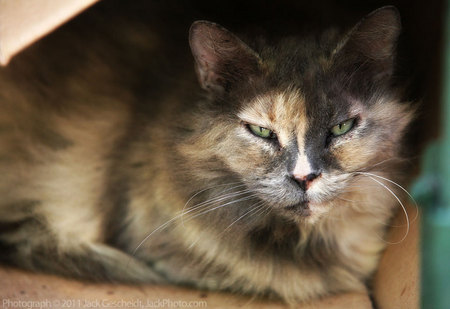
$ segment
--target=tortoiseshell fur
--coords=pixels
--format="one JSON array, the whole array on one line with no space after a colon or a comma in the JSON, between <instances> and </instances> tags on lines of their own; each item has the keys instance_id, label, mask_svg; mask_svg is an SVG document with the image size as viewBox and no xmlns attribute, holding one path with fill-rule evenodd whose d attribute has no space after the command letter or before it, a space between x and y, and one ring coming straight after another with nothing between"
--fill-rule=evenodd
<instances>
[{"instance_id":1,"label":"tortoiseshell fur","mask_svg":"<svg viewBox=\"0 0 450 309\"><path fill-rule=\"evenodd\" d=\"M189 41L194 56L196 81L191 59L163 60L158 32L147 28L128 32L127 25L121 25L119 34L104 33L92 34L74 24L39 42L0 71L0 259L5 263L32 270L91 280L109 280L117 282L186 284L200 288L270 296L294 303L345 291L364 291L384 247L383 234L398 204L390 191L378 182L396 191L396 187L382 178L397 179L400 147L404 131L412 117L411 107L402 101L392 83L395 46L400 29L399 15L393 7L386 7L373 12L346 33L331 31L317 36L280 38L277 42L267 43L243 41L217 24L201 21L191 27ZM355 125L347 134L336 137L330 135L330 128L348 119L355 119ZM265 139L250 133L248 123L270 129L276 135L276 139ZM305 184L299 178L303 173L316 175ZM168 74L163 68L177 67Z\"/></svg>"}]
</instances>

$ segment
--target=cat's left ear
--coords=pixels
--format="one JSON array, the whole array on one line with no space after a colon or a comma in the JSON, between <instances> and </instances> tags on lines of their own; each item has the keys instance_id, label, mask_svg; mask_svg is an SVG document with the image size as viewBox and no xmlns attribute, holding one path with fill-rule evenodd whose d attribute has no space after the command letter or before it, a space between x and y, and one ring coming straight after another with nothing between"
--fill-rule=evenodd
<instances>
[{"instance_id":1,"label":"cat's left ear","mask_svg":"<svg viewBox=\"0 0 450 309\"><path fill-rule=\"evenodd\" d=\"M196 21L191 25L189 40L192 52L195 60L197 76L201 86L208 91L219 93L229 90L234 84L248 79L259 71L260 58L253 50L233 34L219 25L211 22L203 21Z\"/></svg>"},{"instance_id":2,"label":"cat's left ear","mask_svg":"<svg viewBox=\"0 0 450 309\"><path fill-rule=\"evenodd\" d=\"M350 32L334 56L338 63L346 65L349 70L356 70L362 72L365 76L370 75L375 82L391 76L393 71L393 64L396 44L401 30L400 16L398 10L392 6L386 6L372 12L360 21Z\"/></svg>"}]
</instances>

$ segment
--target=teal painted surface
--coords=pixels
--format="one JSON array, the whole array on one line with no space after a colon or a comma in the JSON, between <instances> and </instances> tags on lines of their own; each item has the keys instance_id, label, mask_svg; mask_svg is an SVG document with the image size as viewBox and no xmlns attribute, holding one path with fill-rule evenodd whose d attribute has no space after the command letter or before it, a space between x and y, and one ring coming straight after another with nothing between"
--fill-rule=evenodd
<instances>
[{"instance_id":1,"label":"teal painted surface","mask_svg":"<svg viewBox=\"0 0 450 309\"><path fill-rule=\"evenodd\" d=\"M427 149L422 162L422 175L414 185L412 189L412 193L423 208L422 231L421 245L422 249L422 274L421 283L422 289L421 302L422 308L443 309L450 309L450 0L447 0L446 17L444 33L444 68L442 102L441 139Z\"/></svg>"},{"instance_id":2,"label":"teal painted surface","mask_svg":"<svg viewBox=\"0 0 450 309\"><path fill-rule=\"evenodd\" d=\"M447 5L446 20L444 34L444 44L445 65L443 89L443 105L442 107L443 111L442 128L444 134L442 144L442 150L441 163L443 179L443 190L442 194L444 207L450 208L450 0L448 0Z\"/></svg>"}]
</instances>

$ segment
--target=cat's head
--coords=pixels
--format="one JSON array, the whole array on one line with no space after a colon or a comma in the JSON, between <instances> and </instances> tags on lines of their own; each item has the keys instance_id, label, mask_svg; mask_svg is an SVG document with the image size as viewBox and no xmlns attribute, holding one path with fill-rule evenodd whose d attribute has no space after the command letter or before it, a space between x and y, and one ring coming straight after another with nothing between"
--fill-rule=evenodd
<instances>
[{"instance_id":1,"label":"cat's head","mask_svg":"<svg viewBox=\"0 0 450 309\"><path fill-rule=\"evenodd\" d=\"M210 94L210 110L203 115L207 119L200 135L190 141L191 150L202 162L197 176L206 178L228 172L241 180L249 190L268 205L286 215L309 216L316 211L321 211L341 194L354 179L362 176L356 172L373 170L382 162L396 157L402 134L412 117L409 107L400 103L392 86L393 67L395 48L400 30L398 11L392 7L384 7L369 14L344 36L327 35L307 40L290 39L282 40L275 46L265 46L253 49L227 30L214 23L199 21L192 25L190 33L190 44L195 59L197 76L201 86Z\"/></svg>"}]
</instances>

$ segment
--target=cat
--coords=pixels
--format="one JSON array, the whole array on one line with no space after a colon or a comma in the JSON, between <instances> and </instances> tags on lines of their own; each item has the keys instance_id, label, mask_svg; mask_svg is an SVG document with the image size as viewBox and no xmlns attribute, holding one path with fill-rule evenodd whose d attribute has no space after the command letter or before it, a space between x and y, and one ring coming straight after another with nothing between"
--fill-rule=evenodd
<instances>
[{"instance_id":1,"label":"cat","mask_svg":"<svg viewBox=\"0 0 450 309\"><path fill-rule=\"evenodd\" d=\"M184 68L184 60L171 60L173 65L181 67L179 75L160 79L154 86L147 84L144 61L156 68L162 64L152 53L159 48L157 37L117 34L127 42L120 45L102 43L102 32L87 49L82 36L71 36L63 30L56 34L65 42L47 53L45 40L1 70L0 119L0 259L4 264L81 279L118 282L189 285L200 289L219 290L277 298L289 303L298 303L340 292L365 291L386 243L382 238L399 203L393 194L402 190L392 182L402 173L400 152L403 136L414 115L411 104L402 101L393 78L396 45L401 28L398 10L389 6L373 11L346 33L332 30L305 38L289 37L268 44L262 39L244 41L218 24L206 21L193 22L188 37L195 69ZM132 44L143 52L128 51L125 44Z\"/></svg>"}]
</instances>

